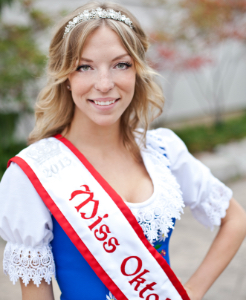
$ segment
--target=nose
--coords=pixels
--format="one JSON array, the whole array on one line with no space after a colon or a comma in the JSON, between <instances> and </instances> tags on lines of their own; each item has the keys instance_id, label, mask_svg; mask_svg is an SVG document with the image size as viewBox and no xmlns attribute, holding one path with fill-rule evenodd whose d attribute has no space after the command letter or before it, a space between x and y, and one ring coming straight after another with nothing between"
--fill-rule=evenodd
<instances>
[{"instance_id":1,"label":"nose","mask_svg":"<svg viewBox=\"0 0 246 300\"><path fill-rule=\"evenodd\" d=\"M114 81L113 80L112 75L109 70L102 70L98 72L95 84L95 89L103 93L106 93L112 89L113 89L114 85Z\"/></svg>"}]
</instances>

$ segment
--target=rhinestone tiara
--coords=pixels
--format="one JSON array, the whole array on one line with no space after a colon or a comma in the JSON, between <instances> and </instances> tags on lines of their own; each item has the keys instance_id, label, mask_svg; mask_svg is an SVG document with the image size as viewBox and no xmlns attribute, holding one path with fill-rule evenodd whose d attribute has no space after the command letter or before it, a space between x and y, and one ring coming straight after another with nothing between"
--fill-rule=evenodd
<instances>
[{"instance_id":1,"label":"rhinestone tiara","mask_svg":"<svg viewBox=\"0 0 246 300\"><path fill-rule=\"evenodd\" d=\"M74 28L79 24L83 22L91 19L106 18L115 20L123 22L131 28L133 28L132 21L124 15L121 15L121 12L117 12L112 9L106 10L99 7L95 10L85 10L77 16L73 18L73 20L69 22L65 28L65 30L63 38Z\"/></svg>"}]
</instances>

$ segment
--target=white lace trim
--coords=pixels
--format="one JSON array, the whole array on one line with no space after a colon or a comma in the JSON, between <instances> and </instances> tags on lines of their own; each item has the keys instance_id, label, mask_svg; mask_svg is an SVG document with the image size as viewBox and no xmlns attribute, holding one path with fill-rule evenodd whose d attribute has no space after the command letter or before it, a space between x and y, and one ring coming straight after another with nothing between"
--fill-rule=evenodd
<instances>
[{"instance_id":1,"label":"white lace trim","mask_svg":"<svg viewBox=\"0 0 246 300\"><path fill-rule=\"evenodd\" d=\"M107 294L106 296L106 300L116 300L116 299L110 291L109 292L108 296Z\"/></svg>"},{"instance_id":2,"label":"white lace trim","mask_svg":"<svg viewBox=\"0 0 246 300\"><path fill-rule=\"evenodd\" d=\"M168 236L169 230L174 228L173 218L180 219L180 214L183 213L183 209L184 205L182 197L182 192L180 191L180 187L175 178L168 167L171 164L165 155L165 149L155 146L156 142L148 140L146 150L142 152L142 156L147 169L153 181L155 192L155 194L150 203L147 199L146 205L144 202L139 205L130 205L131 210L144 232L144 233L148 240L153 245L158 240L165 240Z\"/></svg>"},{"instance_id":3,"label":"white lace trim","mask_svg":"<svg viewBox=\"0 0 246 300\"><path fill-rule=\"evenodd\" d=\"M24 284L27 285L32 279L34 283L38 288L43 278L49 285L54 274L55 276L55 268L51 246L47 245L44 245L40 247L33 248L29 247L25 247L24 245L19 245L8 242L5 248L4 255L3 263L3 267L4 273L9 275L11 281L15 284L20 277L22 279Z\"/></svg>"},{"instance_id":4,"label":"white lace trim","mask_svg":"<svg viewBox=\"0 0 246 300\"><path fill-rule=\"evenodd\" d=\"M208 219L208 224L205 225L209 226L212 230L214 226L219 226L221 223L221 219L226 216L226 211L229 206L229 202L232 197L232 191L215 177L211 177L213 181L211 191L208 197L205 201L201 203L201 205Z\"/></svg>"},{"instance_id":5,"label":"white lace trim","mask_svg":"<svg viewBox=\"0 0 246 300\"><path fill-rule=\"evenodd\" d=\"M211 185L211 191L207 197L203 199L199 202L197 207L191 208L192 213L196 219L204 225L213 229L214 226L219 226L221 223L221 219L226 216L226 211L229 206L229 202L232 197L232 191L215 177L212 174L210 179ZM147 148L151 150L152 155L156 157L156 162L153 163L157 165L156 173L160 180L160 185L163 178L163 170L165 169L160 161L163 161L163 156L166 156L165 143L165 141L158 133L159 130L154 130L147 133L148 138L147 141ZM170 163L167 157L166 158L166 166L170 167ZM179 189L179 187L176 186L176 189ZM163 238L163 235L158 236ZM175 186L174 182L173 184L174 188ZM176 208L180 211L180 208ZM177 180L174 178L175 182ZM182 207L185 206L181 204Z\"/></svg>"}]
</instances>

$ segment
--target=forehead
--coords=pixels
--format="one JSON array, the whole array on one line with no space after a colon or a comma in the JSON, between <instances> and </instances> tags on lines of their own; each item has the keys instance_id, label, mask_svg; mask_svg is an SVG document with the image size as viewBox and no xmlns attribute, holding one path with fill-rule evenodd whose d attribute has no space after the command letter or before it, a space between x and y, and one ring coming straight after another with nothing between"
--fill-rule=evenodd
<instances>
[{"instance_id":1,"label":"forehead","mask_svg":"<svg viewBox=\"0 0 246 300\"><path fill-rule=\"evenodd\" d=\"M123 44L120 38L117 33L107 26L103 25L98 28L88 36L83 47L82 54L82 56L88 55L91 57L100 55L109 56L114 54L118 55L127 54L127 51L123 45Z\"/></svg>"}]
</instances>

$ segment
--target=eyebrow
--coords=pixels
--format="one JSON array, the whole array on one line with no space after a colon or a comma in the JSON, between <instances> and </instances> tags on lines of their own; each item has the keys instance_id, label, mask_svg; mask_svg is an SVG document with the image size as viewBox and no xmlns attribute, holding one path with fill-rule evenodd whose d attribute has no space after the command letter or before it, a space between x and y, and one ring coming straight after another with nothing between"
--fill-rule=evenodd
<instances>
[{"instance_id":1,"label":"eyebrow","mask_svg":"<svg viewBox=\"0 0 246 300\"><path fill-rule=\"evenodd\" d=\"M129 54L127 53L120 55L116 57L113 59L111 60L114 61L115 61L126 56L129 56ZM83 61L81 60L89 62L93 62L93 60L87 58L81 57L80 61Z\"/></svg>"}]
</instances>

